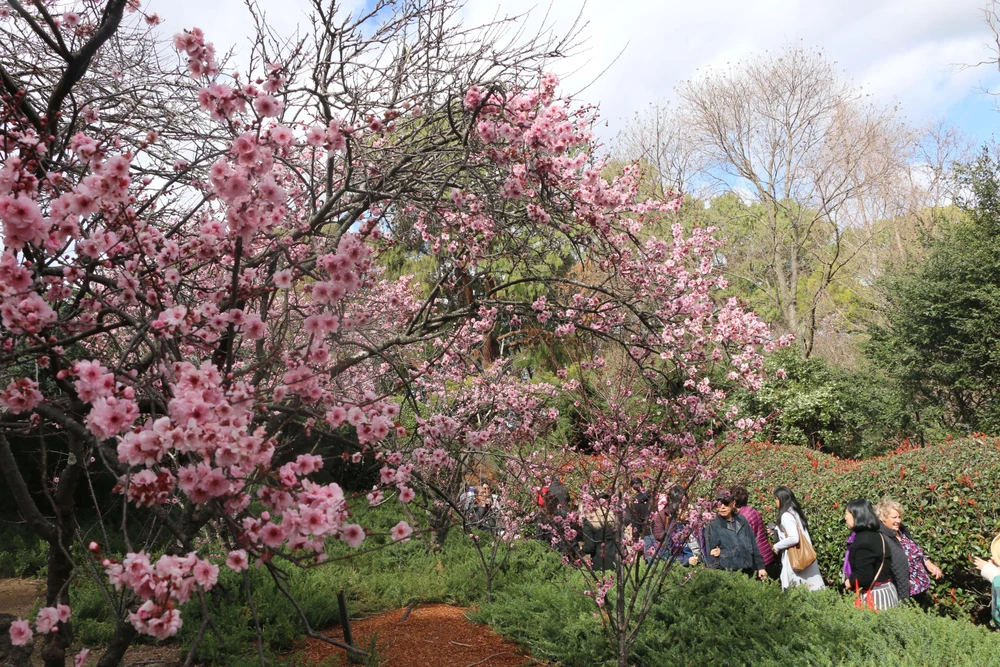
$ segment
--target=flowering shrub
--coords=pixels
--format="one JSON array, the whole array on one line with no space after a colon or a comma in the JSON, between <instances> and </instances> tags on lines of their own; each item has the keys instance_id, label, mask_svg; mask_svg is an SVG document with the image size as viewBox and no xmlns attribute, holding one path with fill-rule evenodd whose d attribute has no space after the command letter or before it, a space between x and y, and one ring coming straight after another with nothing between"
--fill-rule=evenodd
<instances>
[{"instance_id":1,"label":"flowering shrub","mask_svg":"<svg viewBox=\"0 0 1000 667\"><path fill-rule=\"evenodd\" d=\"M987 554L991 539L1000 529L995 518L1000 510L1000 438L974 436L922 448L906 445L882 457L862 460L842 460L801 447L759 443L723 452L726 484L743 483L751 493L750 501L768 520L773 514L773 488L781 484L792 487L807 513L821 571L828 580L838 582L849 532L842 519L847 502L865 496L874 503L884 496L894 497L904 508L903 522L909 527L915 542L944 570L945 578L933 585L930 593L935 602L959 615L972 615L985 621L981 614L989 602L989 589L971 565L970 556Z\"/></svg>"}]
</instances>

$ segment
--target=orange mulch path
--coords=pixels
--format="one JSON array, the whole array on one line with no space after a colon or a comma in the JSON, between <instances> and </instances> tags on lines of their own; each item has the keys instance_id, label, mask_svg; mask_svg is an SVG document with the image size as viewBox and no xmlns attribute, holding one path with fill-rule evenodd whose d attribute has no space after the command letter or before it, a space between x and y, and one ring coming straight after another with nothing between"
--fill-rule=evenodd
<instances>
[{"instance_id":1,"label":"orange mulch path","mask_svg":"<svg viewBox=\"0 0 1000 667\"><path fill-rule=\"evenodd\" d=\"M366 619L351 622L354 645L367 650L370 646L372 636L377 632L376 650L380 665L386 667L517 667L542 664L525 654L525 650L516 644L503 639L486 626L471 624L464 615L465 609L441 604L414 607L405 621L401 620L405 610L401 609ZM311 637L301 653L312 664L350 665L344 650ZM326 633L339 640L343 639L341 629L337 626Z\"/></svg>"}]
</instances>

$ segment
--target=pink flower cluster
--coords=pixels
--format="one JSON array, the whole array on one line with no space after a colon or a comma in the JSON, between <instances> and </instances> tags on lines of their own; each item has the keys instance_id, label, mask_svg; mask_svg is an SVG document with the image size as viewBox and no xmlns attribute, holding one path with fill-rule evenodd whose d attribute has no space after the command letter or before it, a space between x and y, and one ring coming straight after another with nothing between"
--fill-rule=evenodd
<instances>
[{"instance_id":1,"label":"pink flower cluster","mask_svg":"<svg viewBox=\"0 0 1000 667\"><path fill-rule=\"evenodd\" d=\"M35 623L36 630L41 634L46 634L59 631L58 624L67 622L71 616L71 608L67 605L59 604L54 607L45 607L39 610ZM14 646L20 646L27 645L31 640L34 634L28 621L19 618L11 624L9 631L11 642Z\"/></svg>"},{"instance_id":2,"label":"pink flower cluster","mask_svg":"<svg viewBox=\"0 0 1000 667\"><path fill-rule=\"evenodd\" d=\"M18 414L31 411L44 399L38 388L38 383L28 378L21 378L15 381L10 382L4 391L0 392L0 406L9 410L14 414Z\"/></svg>"},{"instance_id":3,"label":"pink flower cluster","mask_svg":"<svg viewBox=\"0 0 1000 667\"><path fill-rule=\"evenodd\" d=\"M4 245L15 250L23 248L28 243L40 244L47 238L49 231L49 223L42 215L35 201L26 195L22 194L15 197L11 195L0 196L0 219L3 225Z\"/></svg>"},{"instance_id":4,"label":"pink flower cluster","mask_svg":"<svg viewBox=\"0 0 1000 667\"><path fill-rule=\"evenodd\" d=\"M177 605L184 604L190 598L196 585L208 592L217 584L219 567L199 557L193 552L183 556L162 555L155 563L151 563L148 555L144 552L128 554L122 563L106 559L102 563L112 585L119 591L124 585L145 601L136 612L130 612L129 620L137 631L162 639L175 635L183 624Z\"/></svg>"},{"instance_id":5,"label":"pink flower cluster","mask_svg":"<svg viewBox=\"0 0 1000 667\"><path fill-rule=\"evenodd\" d=\"M196 79L205 76L212 76L217 73L217 64L215 60L215 47L205 42L203 31L197 27L174 35L174 45L178 50L186 53L188 57L188 68L191 75Z\"/></svg>"}]
</instances>

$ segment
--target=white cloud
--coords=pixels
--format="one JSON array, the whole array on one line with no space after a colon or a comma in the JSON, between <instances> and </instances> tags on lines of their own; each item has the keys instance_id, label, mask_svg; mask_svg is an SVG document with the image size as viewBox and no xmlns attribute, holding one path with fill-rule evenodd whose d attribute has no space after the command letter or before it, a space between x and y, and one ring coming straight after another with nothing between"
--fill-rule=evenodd
<instances>
[{"instance_id":1,"label":"white cloud","mask_svg":"<svg viewBox=\"0 0 1000 667\"><path fill-rule=\"evenodd\" d=\"M938 118L963 105L992 105L991 99L973 93L978 86L998 86L1000 78L995 68L961 69L955 65L979 62L989 57L987 44L991 36L983 20L982 0L860 0L800 2L796 0L719 0L712 2L645 0L593 0L582 8L590 40L589 65L568 78L567 85L578 85L611 63L623 47L625 52L586 93L592 101L599 101L612 127L653 100L672 100L674 87L706 67L724 66L756 52L779 50L791 42L822 48L847 76L886 103L899 102L905 115L916 122ZM537 0L503 0L504 11L513 14L537 7L532 13L537 22L546 9L565 30L583 4L574 0L559 0L550 7L536 5ZM468 6L468 16L478 20L492 14L499 3L475 0Z\"/></svg>"},{"instance_id":2,"label":"white cloud","mask_svg":"<svg viewBox=\"0 0 1000 667\"><path fill-rule=\"evenodd\" d=\"M622 119L656 101L670 101L675 86L705 67L729 64L758 51L777 50L792 42L823 49L847 76L886 103L898 101L904 114L915 122L946 117L978 119L978 125L990 125L990 116L969 107L992 106L992 100L974 92L977 87L1000 87L1000 77L995 68L961 69L955 65L978 62L989 57L988 45L991 36L983 20L983 0L789 0L627 0L555 0L548 6L541 0L471 0L463 13L471 23L529 12L528 25L537 27L546 13L558 31L567 29L581 10L588 39L585 50L570 62L559 63L556 69L570 91L585 87L607 67L607 71L581 94L587 101L599 103L609 126L604 132L612 135ZM226 44L240 43L244 50L251 25L241 0L152 0L150 7L168 20L168 35L192 24L203 28L221 51ZM259 0L276 30L290 35L297 23L306 24L308 0ZM975 136L991 131L991 127L968 128Z\"/></svg>"}]
</instances>

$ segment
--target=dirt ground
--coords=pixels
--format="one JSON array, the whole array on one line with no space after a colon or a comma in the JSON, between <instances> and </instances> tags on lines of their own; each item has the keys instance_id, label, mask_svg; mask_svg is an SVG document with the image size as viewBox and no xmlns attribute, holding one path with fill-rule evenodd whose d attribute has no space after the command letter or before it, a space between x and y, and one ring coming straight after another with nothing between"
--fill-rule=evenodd
<instances>
[{"instance_id":1,"label":"dirt ground","mask_svg":"<svg viewBox=\"0 0 1000 667\"><path fill-rule=\"evenodd\" d=\"M40 586L44 583L40 580L34 579L0 579L0 613L7 613L25 617L31 612L36 600L41 593Z\"/></svg>"},{"instance_id":2,"label":"dirt ground","mask_svg":"<svg viewBox=\"0 0 1000 667\"><path fill-rule=\"evenodd\" d=\"M376 636L376 652L379 666L386 667L522 667L544 664L532 658L518 645L504 640L487 627L470 623L465 615L466 609L439 604L414 607L404 621L405 608L365 619L350 622L355 645L366 650L370 647L372 638ZM350 665L344 650L310 637L301 653L313 665ZM327 634L340 640L344 638L339 628L333 628Z\"/></svg>"},{"instance_id":3,"label":"dirt ground","mask_svg":"<svg viewBox=\"0 0 1000 667\"><path fill-rule=\"evenodd\" d=\"M504 640L487 627L470 623L463 608L437 604L414 607L403 621L405 608L351 622L355 646L368 650L375 637L378 664L382 667L524 667L543 664L530 657L516 644ZM0 612L28 618L37 600L42 598L44 582L36 579L0 579ZM125 655L124 666L164 667L178 664L180 656L175 646L135 645ZM302 649L294 653L306 659L307 664L329 666L334 665L351 666L344 650L316 639L308 639ZM40 667L41 640L37 635L32 665ZM93 649L86 665L94 665L101 654L100 649ZM336 627L325 633L339 640L344 640L340 628Z\"/></svg>"}]
</instances>

